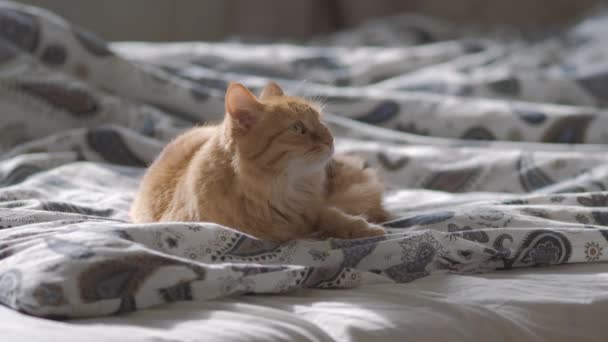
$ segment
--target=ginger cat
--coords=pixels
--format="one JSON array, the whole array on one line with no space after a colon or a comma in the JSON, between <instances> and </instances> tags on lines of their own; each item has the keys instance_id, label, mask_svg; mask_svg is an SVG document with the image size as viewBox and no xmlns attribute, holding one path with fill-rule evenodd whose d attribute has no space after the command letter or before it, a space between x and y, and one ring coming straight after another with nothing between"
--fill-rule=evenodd
<instances>
[{"instance_id":1,"label":"ginger cat","mask_svg":"<svg viewBox=\"0 0 608 342\"><path fill-rule=\"evenodd\" d=\"M144 176L130 213L133 222L178 221L209 221L233 228L261 239L278 242L314 236L323 236L347 239L384 235L384 228L366 221L379 222L386 221L388 216L382 205L383 187L373 170L365 168L361 159L348 156L334 156L333 138L328 128L321 123L319 111L310 103L299 97L286 96L276 83L271 82L264 89L259 99L240 83L230 83L225 98L226 116L221 124L196 127L178 137L166 147Z\"/></svg>"}]
</instances>

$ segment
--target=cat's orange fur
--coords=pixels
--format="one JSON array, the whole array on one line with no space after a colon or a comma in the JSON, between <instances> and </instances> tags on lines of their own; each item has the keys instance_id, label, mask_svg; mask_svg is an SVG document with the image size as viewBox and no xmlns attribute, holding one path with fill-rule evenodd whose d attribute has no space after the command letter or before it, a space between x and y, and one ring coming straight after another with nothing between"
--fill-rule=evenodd
<instances>
[{"instance_id":1,"label":"cat's orange fur","mask_svg":"<svg viewBox=\"0 0 608 342\"><path fill-rule=\"evenodd\" d=\"M286 96L276 83L270 83L258 99L241 84L231 83L226 94L226 117L220 125L196 127L178 137L166 147L146 173L131 209L131 217L134 222L179 221L208 221L234 228L261 239L279 242L311 236L328 236L340 238L360 238L384 234L382 227L368 222L365 217L375 223L389 218L382 206L383 187L373 170L364 167L362 160L348 156L333 156L333 138L329 130L321 123L319 111L303 98Z\"/></svg>"}]
</instances>

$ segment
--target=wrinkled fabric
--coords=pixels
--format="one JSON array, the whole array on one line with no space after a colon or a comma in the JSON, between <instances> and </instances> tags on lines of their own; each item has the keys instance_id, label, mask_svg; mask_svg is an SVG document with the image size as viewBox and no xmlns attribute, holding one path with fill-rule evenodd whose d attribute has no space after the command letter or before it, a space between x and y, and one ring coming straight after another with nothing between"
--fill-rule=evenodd
<instances>
[{"instance_id":1,"label":"wrinkled fabric","mask_svg":"<svg viewBox=\"0 0 608 342\"><path fill-rule=\"evenodd\" d=\"M236 43L108 43L46 11L2 1L0 9L0 304L38 317L63 318L99 316L138 310L173 301L204 300L245 293L286 293L298 288L349 288L368 284L409 282L436 273L474 273L523 267L602 262L606 259L608 211L607 118L604 107L608 79L604 64L607 16L588 19L560 36L539 41L458 38L432 22L410 22L410 44L390 45L399 32L392 20L372 30L384 46L369 46L363 31L344 32L316 45L247 45ZM131 224L127 212L142 174L166 142L191 125L223 118L223 95L229 81L241 81L258 92L268 79L277 80L288 92L325 103L326 120L337 138L338 151L359 154L378 169L388 188L386 204L396 219L386 223L387 236L354 240L299 240L280 245L260 240L212 223L179 223Z\"/></svg>"}]
</instances>

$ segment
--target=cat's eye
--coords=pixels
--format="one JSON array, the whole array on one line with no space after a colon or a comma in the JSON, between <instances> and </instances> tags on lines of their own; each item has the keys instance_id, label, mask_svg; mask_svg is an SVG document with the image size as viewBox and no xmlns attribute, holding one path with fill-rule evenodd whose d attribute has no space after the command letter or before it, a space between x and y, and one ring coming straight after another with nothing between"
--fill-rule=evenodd
<instances>
[{"instance_id":1,"label":"cat's eye","mask_svg":"<svg viewBox=\"0 0 608 342\"><path fill-rule=\"evenodd\" d=\"M293 133L301 135L306 133L306 128L302 122L298 121L296 121L289 126L289 130Z\"/></svg>"}]
</instances>

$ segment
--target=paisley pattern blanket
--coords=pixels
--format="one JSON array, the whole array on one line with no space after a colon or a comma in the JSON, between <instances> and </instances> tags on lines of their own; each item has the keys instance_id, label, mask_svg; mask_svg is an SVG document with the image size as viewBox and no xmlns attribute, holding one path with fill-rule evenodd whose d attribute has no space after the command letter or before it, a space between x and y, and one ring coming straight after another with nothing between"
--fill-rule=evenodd
<instances>
[{"instance_id":1,"label":"paisley pattern blanket","mask_svg":"<svg viewBox=\"0 0 608 342\"><path fill-rule=\"evenodd\" d=\"M608 16L598 15L551 37L537 40L494 38L472 35L428 19L409 16L390 18L304 44L178 43L108 43L47 11L0 1L0 303L33 316L68 318L116 314L179 300L202 300L244 293L281 293L300 288L344 288L382 282L406 283L434 272L470 273L554 264L602 262L608 259L608 112L608 63ZM279 245L254 239L229 228L209 223L130 224L126 213L143 171L166 142L188 126L223 117L223 95L228 81L237 80L257 89L269 79L275 79L291 93L322 99L340 151L359 154L380 171L389 188L385 203L398 219L387 223L388 236L356 240L302 240Z\"/></svg>"}]
</instances>

